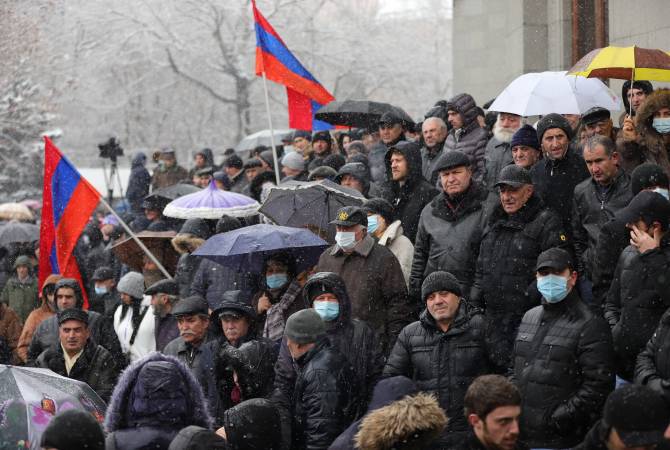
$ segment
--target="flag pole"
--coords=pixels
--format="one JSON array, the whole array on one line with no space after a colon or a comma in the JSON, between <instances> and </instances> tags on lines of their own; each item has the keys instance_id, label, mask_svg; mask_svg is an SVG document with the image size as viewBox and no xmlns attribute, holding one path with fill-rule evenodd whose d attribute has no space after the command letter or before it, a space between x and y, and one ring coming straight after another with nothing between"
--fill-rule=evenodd
<instances>
[{"instance_id":1,"label":"flag pole","mask_svg":"<svg viewBox=\"0 0 670 450\"><path fill-rule=\"evenodd\" d=\"M168 279L172 280L173 278L155 256L144 244L137 236L136 234L132 232L128 225L125 222L108 203L101 195L100 201L107 209L110 213L116 217L121 225L130 236L138 245L142 250L152 261L162 273Z\"/></svg>"},{"instance_id":2,"label":"flag pole","mask_svg":"<svg viewBox=\"0 0 670 450\"><path fill-rule=\"evenodd\" d=\"M279 166L276 148L274 140L274 133L272 121L271 116L267 83L266 75L264 69L262 72L266 109L268 120L270 132L270 138L273 155L275 176L277 185L280 183L280 179Z\"/></svg>"}]
</instances>

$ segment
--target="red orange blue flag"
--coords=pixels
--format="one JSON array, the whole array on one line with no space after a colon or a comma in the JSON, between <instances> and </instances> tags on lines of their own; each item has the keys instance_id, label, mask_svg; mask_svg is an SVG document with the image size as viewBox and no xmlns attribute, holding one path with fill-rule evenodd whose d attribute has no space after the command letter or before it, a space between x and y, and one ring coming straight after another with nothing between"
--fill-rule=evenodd
<instances>
[{"instance_id":1,"label":"red orange blue flag","mask_svg":"<svg viewBox=\"0 0 670 450\"><path fill-rule=\"evenodd\" d=\"M264 73L267 78L286 87L287 91L289 115L289 128L305 130L320 130L333 128L330 124L314 119L314 115L319 108L334 100L333 96L326 90L289 50L279 35L256 7L255 0L252 1L256 38L256 75L260 76Z\"/></svg>"},{"instance_id":2,"label":"red orange blue flag","mask_svg":"<svg viewBox=\"0 0 670 450\"><path fill-rule=\"evenodd\" d=\"M88 308L88 304L80 272L73 252L78 240L99 202L101 195L86 181L53 143L49 138L45 137L45 153L42 213L40 231L39 284L40 287L49 274L53 273L77 280L84 294L84 307Z\"/></svg>"}]
</instances>

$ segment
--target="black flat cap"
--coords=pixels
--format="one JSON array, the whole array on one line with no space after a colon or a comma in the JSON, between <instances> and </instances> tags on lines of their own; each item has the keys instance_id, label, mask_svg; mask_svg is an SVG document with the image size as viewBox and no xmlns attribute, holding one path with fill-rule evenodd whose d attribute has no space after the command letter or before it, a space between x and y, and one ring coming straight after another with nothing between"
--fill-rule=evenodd
<instances>
[{"instance_id":1,"label":"black flat cap","mask_svg":"<svg viewBox=\"0 0 670 450\"><path fill-rule=\"evenodd\" d=\"M212 176L214 172L213 168L211 167L205 167L196 171L195 174L197 176Z\"/></svg>"},{"instance_id":2,"label":"black flat cap","mask_svg":"<svg viewBox=\"0 0 670 450\"><path fill-rule=\"evenodd\" d=\"M115 275L113 269L107 266L101 266L96 269L92 277L92 281L100 281L112 279L115 279Z\"/></svg>"},{"instance_id":3,"label":"black flat cap","mask_svg":"<svg viewBox=\"0 0 670 450\"><path fill-rule=\"evenodd\" d=\"M186 315L201 315L208 316L209 312L208 305L204 298L197 296L191 296L178 301L171 311L172 316L176 317Z\"/></svg>"},{"instance_id":4,"label":"black flat cap","mask_svg":"<svg viewBox=\"0 0 670 450\"><path fill-rule=\"evenodd\" d=\"M217 306L215 311L219 318L228 317L240 318L245 316L251 319L255 319L255 310L251 305L247 293L239 290L232 291L226 291L223 295L223 301Z\"/></svg>"},{"instance_id":5,"label":"black flat cap","mask_svg":"<svg viewBox=\"0 0 670 450\"><path fill-rule=\"evenodd\" d=\"M367 215L362 208L355 206L347 206L339 209L334 220L330 221L330 224L345 226L350 227L348 226L361 225L367 228Z\"/></svg>"},{"instance_id":6,"label":"black flat cap","mask_svg":"<svg viewBox=\"0 0 670 450\"><path fill-rule=\"evenodd\" d=\"M438 161L434 170L438 172L444 170L452 169L452 168L464 166L465 167L471 167L471 162L468 156L463 153L459 151L450 151L440 157Z\"/></svg>"},{"instance_id":7,"label":"black flat cap","mask_svg":"<svg viewBox=\"0 0 670 450\"><path fill-rule=\"evenodd\" d=\"M89 321L88 313L86 311L76 308L70 308L59 312L57 317L59 325L66 321L71 320L75 320L83 323L88 325Z\"/></svg>"},{"instance_id":8,"label":"black flat cap","mask_svg":"<svg viewBox=\"0 0 670 450\"><path fill-rule=\"evenodd\" d=\"M382 114L378 122L379 126L388 125L402 124L403 122L402 118L392 112L384 112L386 113Z\"/></svg>"},{"instance_id":9,"label":"black flat cap","mask_svg":"<svg viewBox=\"0 0 670 450\"><path fill-rule=\"evenodd\" d=\"M179 288L177 283L174 280L164 279L153 284L148 288L144 292L145 295L154 295L160 293L175 296L179 295Z\"/></svg>"},{"instance_id":10,"label":"black flat cap","mask_svg":"<svg viewBox=\"0 0 670 450\"><path fill-rule=\"evenodd\" d=\"M548 268L561 271L565 270L567 268L572 268L574 267L572 259L569 253L565 250L555 247L556 248L551 248L541 253L538 257L535 271Z\"/></svg>"},{"instance_id":11,"label":"black flat cap","mask_svg":"<svg viewBox=\"0 0 670 450\"><path fill-rule=\"evenodd\" d=\"M499 181L494 185L497 187L503 185L511 186L516 188L533 183L529 171L521 167L514 164L511 164L504 167L499 174Z\"/></svg>"},{"instance_id":12,"label":"black flat cap","mask_svg":"<svg viewBox=\"0 0 670 450\"><path fill-rule=\"evenodd\" d=\"M595 106L589 109L582 115L582 123L589 125L596 123L603 120L610 119L611 115L610 111L602 107Z\"/></svg>"}]
</instances>

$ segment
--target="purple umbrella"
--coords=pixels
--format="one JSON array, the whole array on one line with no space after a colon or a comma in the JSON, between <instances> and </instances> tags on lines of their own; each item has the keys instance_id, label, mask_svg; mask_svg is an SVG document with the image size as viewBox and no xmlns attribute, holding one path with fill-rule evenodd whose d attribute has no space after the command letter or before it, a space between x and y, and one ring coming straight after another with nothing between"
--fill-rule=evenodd
<instances>
[{"instance_id":1,"label":"purple umbrella","mask_svg":"<svg viewBox=\"0 0 670 450\"><path fill-rule=\"evenodd\" d=\"M181 219L201 218L204 219L218 219L225 215L236 217L248 217L258 214L259 203L251 198L241 194L219 190L212 181L208 187L200 191L177 198L168 204L163 211L164 216Z\"/></svg>"}]
</instances>

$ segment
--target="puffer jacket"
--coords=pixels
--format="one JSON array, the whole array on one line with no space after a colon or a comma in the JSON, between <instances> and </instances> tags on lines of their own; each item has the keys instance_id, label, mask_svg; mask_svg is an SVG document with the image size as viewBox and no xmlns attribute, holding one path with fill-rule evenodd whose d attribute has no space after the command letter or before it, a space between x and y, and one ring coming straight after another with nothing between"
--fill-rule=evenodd
<instances>
[{"instance_id":1,"label":"puffer jacket","mask_svg":"<svg viewBox=\"0 0 670 450\"><path fill-rule=\"evenodd\" d=\"M593 253L592 274L593 290L594 301L593 305L594 310L601 314L607 295L612 283L619 258L624 249L629 245L630 239L630 232L622 221L615 217L604 224L601 228L597 241L596 247Z\"/></svg>"},{"instance_id":2,"label":"puffer jacket","mask_svg":"<svg viewBox=\"0 0 670 450\"><path fill-rule=\"evenodd\" d=\"M405 235L413 242L416 236L420 214L425 205L429 203L439 192L423 178L420 149L417 143L404 141L397 144L389 149L385 156L385 162L388 180L381 187L381 192L380 196L386 200L393 206L395 217L401 221ZM402 186L396 181L392 181L391 168L391 157L394 151L398 151L403 154L408 166L408 174Z\"/></svg>"},{"instance_id":3,"label":"puffer jacket","mask_svg":"<svg viewBox=\"0 0 670 450\"><path fill-rule=\"evenodd\" d=\"M500 171L506 166L513 163L513 158L511 146L511 142L503 142L494 137L493 137L487 142L485 153L485 165L486 171L484 179L484 184L489 191L497 192L495 185L497 183Z\"/></svg>"},{"instance_id":4,"label":"puffer jacket","mask_svg":"<svg viewBox=\"0 0 670 450\"><path fill-rule=\"evenodd\" d=\"M190 370L182 363L173 357L155 352L131 364L122 374L114 389L105 417L106 449L133 450L148 449L167 450L172 440L182 428L193 425L211 429L213 422L207 410L206 402L201 387Z\"/></svg>"},{"instance_id":5,"label":"puffer jacket","mask_svg":"<svg viewBox=\"0 0 670 450\"><path fill-rule=\"evenodd\" d=\"M621 170L606 191L602 192L600 188L592 178L586 179L575 187L572 206L572 225L573 243L576 255L577 271L584 276L591 279L597 240L601 229L606 222L614 217L615 213L627 206L633 196L630 184L630 177Z\"/></svg>"},{"instance_id":6,"label":"puffer jacket","mask_svg":"<svg viewBox=\"0 0 670 450\"><path fill-rule=\"evenodd\" d=\"M443 192L433 199L423 210L420 217L418 231L415 243L410 282L410 296L415 299L420 298L421 285L426 276L433 272L440 270L452 273L461 283L463 292L469 292L472 286L477 258L481 241L486 225L486 212L485 203L488 192L481 186L474 183L454 202Z\"/></svg>"},{"instance_id":7,"label":"puffer jacket","mask_svg":"<svg viewBox=\"0 0 670 450\"><path fill-rule=\"evenodd\" d=\"M576 186L583 181L590 177L585 161L570 147L562 160L555 160L544 158L537 162L530 170L535 192L549 208L556 212L563 220L563 226L566 231L570 231L571 223L573 194Z\"/></svg>"},{"instance_id":8,"label":"puffer jacket","mask_svg":"<svg viewBox=\"0 0 670 450\"><path fill-rule=\"evenodd\" d=\"M601 415L606 398L614 388L614 370L611 334L604 320L591 312L573 289L564 300L555 304L543 304L532 309L524 315L516 340L514 351L514 380L522 393L521 422L522 438L532 448L570 448L581 442L591 426Z\"/></svg>"},{"instance_id":9,"label":"puffer jacket","mask_svg":"<svg viewBox=\"0 0 670 450\"><path fill-rule=\"evenodd\" d=\"M459 94L448 101L448 109L452 109L460 113L463 118L464 124L462 128L451 130L445 142L443 153L447 153L456 150L460 151L467 155L470 159L473 172L473 178L479 182L483 182L485 171L485 161L486 147L488 139L488 134L486 130L480 127L477 118L476 104L472 96L468 94Z\"/></svg>"},{"instance_id":10,"label":"puffer jacket","mask_svg":"<svg viewBox=\"0 0 670 450\"><path fill-rule=\"evenodd\" d=\"M501 205L497 206L491 215L481 243L476 269L475 279L470 297L472 302L485 310L485 315L500 327L503 338L507 341L509 353L511 353L514 338L520 321L526 311L539 304L540 297L535 286L535 266L538 255L551 247L567 247L569 242L563 229L561 220L556 213L546 208L543 203L537 196L533 195L521 209L511 216L505 213Z\"/></svg>"},{"instance_id":11,"label":"puffer jacket","mask_svg":"<svg viewBox=\"0 0 670 450\"><path fill-rule=\"evenodd\" d=\"M314 348L296 360L297 376L293 393L291 408L293 420L292 433L292 450L326 450L335 439L353 420L352 394L353 390L353 370L345 357L332 349L328 339L320 339Z\"/></svg>"},{"instance_id":12,"label":"puffer jacket","mask_svg":"<svg viewBox=\"0 0 670 450\"><path fill-rule=\"evenodd\" d=\"M646 385L655 391L664 398L666 404L670 405L670 352L667 351L670 345L670 310L667 310L660 320L657 328L643 350L637 357L634 380L635 384Z\"/></svg>"},{"instance_id":13,"label":"puffer jacket","mask_svg":"<svg viewBox=\"0 0 670 450\"><path fill-rule=\"evenodd\" d=\"M120 371L112 355L101 346L88 339L83 351L71 369L69 374L67 373L62 346L58 344L47 349L36 359L35 367L47 368L61 376L85 382L107 403L110 398Z\"/></svg>"},{"instance_id":14,"label":"puffer jacket","mask_svg":"<svg viewBox=\"0 0 670 450\"><path fill-rule=\"evenodd\" d=\"M661 242L661 247L641 254L632 246L628 246L622 253L616 268L614 278L605 303L605 317L612 329L613 340L617 361L617 373L621 377L632 382L637 356L652 336L663 314L670 306L670 283L667 279L667 274L670 267L670 236L665 235Z\"/></svg>"},{"instance_id":15,"label":"puffer jacket","mask_svg":"<svg viewBox=\"0 0 670 450\"><path fill-rule=\"evenodd\" d=\"M469 427L463 412L463 401L468 386L477 376L493 373L502 373L506 370L508 358L503 354L493 328L489 326L479 310L462 299L455 318L447 332L443 332L427 310L423 311L419 320L404 328L396 341L383 372L384 377L403 375L413 379L419 390L435 394L440 405L450 419L447 427L440 440L446 448L460 441Z\"/></svg>"}]
</instances>

